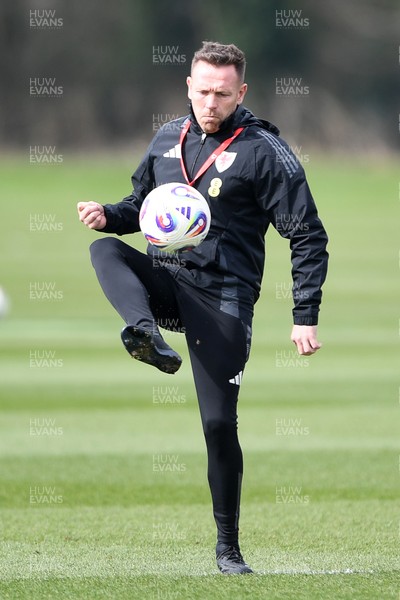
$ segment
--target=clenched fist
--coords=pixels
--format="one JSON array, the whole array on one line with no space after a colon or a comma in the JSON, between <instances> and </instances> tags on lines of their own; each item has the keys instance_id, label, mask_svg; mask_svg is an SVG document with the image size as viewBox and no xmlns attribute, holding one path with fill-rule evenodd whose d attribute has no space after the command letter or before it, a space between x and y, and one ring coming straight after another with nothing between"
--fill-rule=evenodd
<instances>
[{"instance_id":1,"label":"clenched fist","mask_svg":"<svg viewBox=\"0 0 400 600\"><path fill-rule=\"evenodd\" d=\"M100 230L104 229L106 225L106 218L103 206L96 202L91 201L87 202L79 202L77 205L78 212L80 221L85 225L91 229L95 229Z\"/></svg>"},{"instance_id":2,"label":"clenched fist","mask_svg":"<svg viewBox=\"0 0 400 600\"><path fill-rule=\"evenodd\" d=\"M304 355L308 356L313 354L321 348L321 344L317 341L317 326L312 326L294 325L292 330L291 339L295 344L300 355Z\"/></svg>"}]
</instances>

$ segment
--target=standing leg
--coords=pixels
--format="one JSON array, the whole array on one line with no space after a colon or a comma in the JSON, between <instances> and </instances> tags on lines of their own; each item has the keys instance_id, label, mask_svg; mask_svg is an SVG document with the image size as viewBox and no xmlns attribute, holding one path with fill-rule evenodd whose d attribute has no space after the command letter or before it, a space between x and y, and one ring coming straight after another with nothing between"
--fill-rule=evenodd
<instances>
[{"instance_id":1,"label":"standing leg","mask_svg":"<svg viewBox=\"0 0 400 600\"><path fill-rule=\"evenodd\" d=\"M208 455L208 478L212 497L214 518L217 526L217 563L223 573L246 573L251 571L241 558L238 540L241 486L243 473L243 460L237 432L237 405L239 388L247 356L247 339L245 326L241 320L212 307L190 294L181 291L179 297L182 320L186 329L186 334L199 404ZM234 552L233 561L218 560L219 556L227 550L232 560L232 548Z\"/></svg>"}]
</instances>

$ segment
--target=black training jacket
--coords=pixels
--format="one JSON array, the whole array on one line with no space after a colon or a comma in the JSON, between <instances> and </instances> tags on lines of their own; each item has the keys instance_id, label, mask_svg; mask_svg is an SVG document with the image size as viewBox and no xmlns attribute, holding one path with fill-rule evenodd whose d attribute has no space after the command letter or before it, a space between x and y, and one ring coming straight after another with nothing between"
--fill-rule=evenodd
<instances>
[{"instance_id":1,"label":"black training jacket","mask_svg":"<svg viewBox=\"0 0 400 600\"><path fill-rule=\"evenodd\" d=\"M250 323L254 304L259 296L264 266L265 254L264 237L271 223L284 238L289 239L291 251L294 305L293 314L295 325L317 325L322 285L326 276L328 256L326 250L327 236L319 217L301 165L286 143L279 136L279 130L268 122L257 118L243 106L238 106L216 134L204 134L192 114L166 124L157 132L139 166L132 177L133 193L117 204L105 206L107 225L103 232L121 235L139 231L138 215L143 200L154 187L170 182L185 182L180 163L180 148L179 139L182 126L189 117L191 125L183 145L183 155L189 179L192 179L211 153L239 127L245 127L242 132L194 185L208 201L212 217L210 231L200 246L190 251L180 252L172 258L149 244L148 251L182 283L198 288L224 311Z\"/></svg>"}]
</instances>

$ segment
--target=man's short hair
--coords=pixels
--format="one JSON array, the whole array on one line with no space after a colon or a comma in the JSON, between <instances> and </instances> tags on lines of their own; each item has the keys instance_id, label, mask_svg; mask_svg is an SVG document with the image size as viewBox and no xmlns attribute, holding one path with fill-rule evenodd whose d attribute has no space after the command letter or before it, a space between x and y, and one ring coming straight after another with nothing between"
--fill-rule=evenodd
<instances>
[{"instance_id":1,"label":"man's short hair","mask_svg":"<svg viewBox=\"0 0 400 600\"><path fill-rule=\"evenodd\" d=\"M203 41L202 47L198 50L194 54L191 66L192 69L198 61L203 61L215 66L232 65L234 66L241 81L243 84L244 79L246 64L245 54L236 46L232 44L225 45L217 42Z\"/></svg>"}]
</instances>

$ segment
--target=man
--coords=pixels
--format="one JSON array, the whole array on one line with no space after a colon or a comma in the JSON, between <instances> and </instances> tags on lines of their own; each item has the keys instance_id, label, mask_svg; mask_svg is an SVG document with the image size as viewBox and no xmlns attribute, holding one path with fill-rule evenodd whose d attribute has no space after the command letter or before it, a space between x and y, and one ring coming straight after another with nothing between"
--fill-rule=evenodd
<instances>
[{"instance_id":1,"label":"man","mask_svg":"<svg viewBox=\"0 0 400 600\"><path fill-rule=\"evenodd\" d=\"M163 341L157 325L184 332L187 341L208 453L208 476L217 528L216 556L218 568L225 574L253 572L240 554L238 527L243 461L237 433L237 403L240 384L250 349L253 308L259 294L264 264L264 237L270 223L290 242L295 306L293 310L294 322L291 338L301 355L311 355L321 347L317 339L318 313L327 266L326 234L319 218L301 166L273 125L257 118L241 105L248 87L244 82L245 60L243 52L233 45L206 42L195 54L187 82L191 113L162 127L154 138L132 179L133 193L118 204L103 206L95 202L80 202L78 206L80 220L91 229L121 235L139 231L138 214L144 198L156 186L170 182L188 183L198 189L208 201L212 216L209 234L199 247L166 259L151 245L146 256L113 236L96 240L91 247L92 262L104 292L127 325L121 332L123 344L132 356L171 374L179 369L182 358Z\"/></svg>"}]
</instances>

